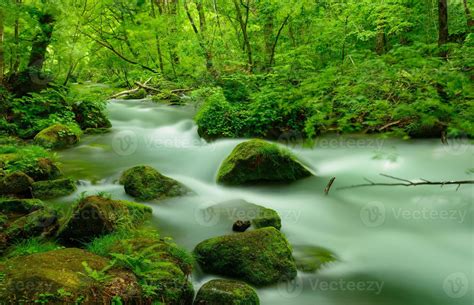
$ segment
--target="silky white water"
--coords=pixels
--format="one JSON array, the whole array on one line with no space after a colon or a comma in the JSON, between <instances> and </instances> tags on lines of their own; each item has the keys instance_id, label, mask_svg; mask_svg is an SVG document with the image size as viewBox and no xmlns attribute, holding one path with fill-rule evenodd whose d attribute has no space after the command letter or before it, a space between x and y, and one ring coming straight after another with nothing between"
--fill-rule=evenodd
<instances>
[{"instance_id":1,"label":"silky white water","mask_svg":"<svg viewBox=\"0 0 474 305\"><path fill-rule=\"evenodd\" d=\"M198 137L196 126L192 119L194 111L193 106L179 107L161 106L143 101L111 101L108 107L113 128L111 133L84 137L79 146L60 152L60 159L67 174L82 181L78 191L73 195L58 201L71 202L83 192L91 194L101 191L111 193L114 198L131 199L117 182L122 171L136 165L149 165L184 184L194 191L195 195L145 203L153 208L153 224L163 236L170 236L183 247L191 251L196 244L207 238L231 233L231 228L218 225L216 219L205 213L205 208L217 203L233 199L242 199L276 210L282 218L282 231L295 248L303 246L320 246L330 249L339 257L339 261L328 265L317 273L300 273L294 281L258 289L261 304L309 304L393 304L474 305L474 264L473 209L474 187L470 185L458 186L373 187L338 190L341 186L364 183L364 177L374 181L396 182L378 175L383 173L408 179L449 180L473 179L474 147L463 139L451 140L448 146L441 144L439 140L386 140L374 137L342 138L325 138L317 140L314 146L303 148L287 138L282 138L298 157L314 172L316 176L288 185L255 186L234 188L216 185L215 178L220 164L237 144L245 140L224 140L208 143ZM195 289L214 276L204 275L197 270L193 276ZM337 177L329 195L325 197L323 190L331 177Z\"/></svg>"}]
</instances>

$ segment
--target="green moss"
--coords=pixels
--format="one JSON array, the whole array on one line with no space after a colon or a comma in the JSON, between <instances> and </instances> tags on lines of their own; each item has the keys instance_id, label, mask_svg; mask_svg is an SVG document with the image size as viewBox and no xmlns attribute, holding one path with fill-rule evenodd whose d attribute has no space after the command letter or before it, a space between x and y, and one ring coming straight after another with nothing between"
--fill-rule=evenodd
<instances>
[{"instance_id":1,"label":"green moss","mask_svg":"<svg viewBox=\"0 0 474 305\"><path fill-rule=\"evenodd\" d=\"M0 195L15 195L23 197L31 197L31 187L34 182L32 178L22 172L14 172L3 177L0 181Z\"/></svg>"},{"instance_id":2,"label":"green moss","mask_svg":"<svg viewBox=\"0 0 474 305\"><path fill-rule=\"evenodd\" d=\"M260 304L258 296L255 290L250 286L242 282L230 280L211 280L203 285L198 292L194 304L199 305L219 305L223 304L230 305L258 305Z\"/></svg>"},{"instance_id":3,"label":"green moss","mask_svg":"<svg viewBox=\"0 0 474 305\"><path fill-rule=\"evenodd\" d=\"M138 91L129 94L122 98L127 100L136 99L142 99L146 98L147 94L147 92L143 89L139 89Z\"/></svg>"},{"instance_id":4,"label":"green moss","mask_svg":"<svg viewBox=\"0 0 474 305\"><path fill-rule=\"evenodd\" d=\"M80 244L90 241L96 237L110 233L125 228L130 229L135 227L142 223L150 217L152 213L151 209L143 205L131 202L111 199L99 196L90 196L81 200L74 208L70 217L68 217L59 231L58 236L65 244Z\"/></svg>"},{"instance_id":5,"label":"green moss","mask_svg":"<svg viewBox=\"0 0 474 305\"><path fill-rule=\"evenodd\" d=\"M217 181L222 184L235 185L264 182L291 182L303 178L311 176L311 173L292 155L290 151L275 144L269 143L262 140L255 139L237 145L230 155L225 159L220 168L218 174Z\"/></svg>"},{"instance_id":6,"label":"green moss","mask_svg":"<svg viewBox=\"0 0 474 305\"><path fill-rule=\"evenodd\" d=\"M113 296L119 296L124 302L141 303L140 290L134 275L128 272L110 267L109 261L104 258L79 249L69 248L34 254L8 260L0 266L0 272L5 274L2 285L4 289L0 290L0 299L10 303L20 303L29 304L37 302L43 298L48 297L48 304L74 304L75 300L82 298L85 304L110 304ZM107 276L107 280L100 283L85 269L84 265L88 266L89 270L98 270L95 272L104 272Z\"/></svg>"},{"instance_id":7,"label":"green moss","mask_svg":"<svg viewBox=\"0 0 474 305\"><path fill-rule=\"evenodd\" d=\"M44 207L44 203L38 199L14 199L0 198L0 212L6 214L10 213L21 214L27 214Z\"/></svg>"},{"instance_id":8,"label":"green moss","mask_svg":"<svg viewBox=\"0 0 474 305\"><path fill-rule=\"evenodd\" d=\"M325 265L329 263L337 261L336 255L329 250L321 247L309 246L300 246L294 248L294 255L296 263L298 269L305 272L315 272L321 269Z\"/></svg>"},{"instance_id":9,"label":"green moss","mask_svg":"<svg viewBox=\"0 0 474 305\"><path fill-rule=\"evenodd\" d=\"M131 196L135 197L141 200L162 199L168 197L180 196L185 194L189 191L185 187L178 182L161 174L155 169L149 166L136 166L125 171L120 178L120 183L124 185L125 192Z\"/></svg>"},{"instance_id":10,"label":"green moss","mask_svg":"<svg viewBox=\"0 0 474 305\"><path fill-rule=\"evenodd\" d=\"M47 199L60 197L69 195L75 192L77 188L75 183L72 179L66 178L64 179L53 180L47 181L40 181L32 183L32 193L33 197L43 199Z\"/></svg>"},{"instance_id":11,"label":"green moss","mask_svg":"<svg viewBox=\"0 0 474 305\"><path fill-rule=\"evenodd\" d=\"M81 135L81 132L78 126L70 125L55 124L43 130L36 135L34 139L35 143L48 148L62 148L74 145L78 143Z\"/></svg>"},{"instance_id":12,"label":"green moss","mask_svg":"<svg viewBox=\"0 0 474 305\"><path fill-rule=\"evenodd\" d=\"M169 240L161 239L156 232L148 230L120 231L94 239L87 247L91 252L97 253L114 259L115 263L132 271L136 274L144 291L148 292L149 301L159 301L168 304L191 304L194 293L192 286L188 281L188 277L191 273L193 263L189 254L172 243Z\"/></svg>"},{"instance_id":13,"label":"green moss","mask_svg":"<svg viewBox=\"0 0 474 305\"><path fill-rule=\"evenodd\" d=\"M265 285L275 283L282 279L293 279L296 275L296 266L291 252L291 248L283 234L274 228L270 227L241 233L217 237L206 240L197 245L194 252L197 261L205 272L217 274L239 278L256 285Z\"/></svg>"},{"instance_id":14,"label":"green moss","mask_svg":"<svg viewBox=\"0 0 474 305\"><path fill-rule=\"evenodd\" d=\"M105 113L105 103L99 103L91 101L84 100L73 105L73 111L75 115L75 120L83 130L90 129L107 129L112 127L111 123L108 119Z\"/></svg>"},{"instance_id":15,"label":"green moss","mask_svg":"<svg viewBox=\"0 0 474 305\"><path fill-rule=\"evenodd\" d=\"M45 207L18 218L15 219L7 225L5 232L9 243L15 242L37 236L50 236L58 229L58 213L54 210Z\"/></svg>"}]
</instances>

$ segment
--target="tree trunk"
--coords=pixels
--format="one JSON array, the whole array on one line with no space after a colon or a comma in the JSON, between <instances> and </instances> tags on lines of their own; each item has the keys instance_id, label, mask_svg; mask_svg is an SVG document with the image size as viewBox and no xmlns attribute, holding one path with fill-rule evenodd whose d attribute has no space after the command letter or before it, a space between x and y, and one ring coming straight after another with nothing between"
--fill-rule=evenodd
<instances>
[{"instance_id":1,"label":"tree trunk","mask_svg":"<svg viewBox=\"0 0 474 305\"><path fill-rule=\"evenodd\" d=\"M3 82L4 70L4 47L3 43L4 39L4 14L3 9L0 8L0 84L4 83Z\"/></svg>"},{"instance_id":2,"label":"tree trunk","mask_svg":"<svg viewBox=\"0 0 474 305\"><path fill-rule=\"evenodd\" d=\"M471 32L474 26L474 21L470 10L468 6L467 0L463 0L466 17L468 30L469 31Z\"/></svg>"},{"instance_id":3,"label":"tree trunk","mask_svg":"<svg viewBox=\"0 0 474 305\"><path fill-rule=\"evenodd\" d=\"M439 26L439 33L438 44L440 47L447 43L449 38L448 21L448 5L447 0L438 0L438 4ZM440 55L441 57L445 57L447 56L447 52L442 50Z\"/></svg>"},{"instance_id":4,"label":"tree trunk","mask_svg":"<svg viewBox=\"0 0 474 305\"><path fill-rule=\"evenodd\" d=\"M249 11L249 2L247 2L246 11L247 18L246 21L244 21L240 7L240 5L237 0L233 0L234 5L236 10L237 18L238 21L242 32L243 38L244 48L246 51L248 62L247 61L249 71L253 71L253 65L252 51L247 31L247 23Z\"/></svg>"},{"instance_id":5,"label":"tree trunk","mask_svg":"<svg viewBox=\"0 0 474 305\"><path fill-rule=\"evenodd\" d=\"M15 46L14 51L14 58L12 66L11 65L10 75L17 75L20 64L20 54L19 50L20 46L19 33L19 17L17 16L15 20L14 27L14 42ZM19 6L22 2L22 0L17 0L17 5Z\"/></svg>"},{"instance_id":6,"label":"tree trunk","mask_svg":"<svg viewBox=\"0 0 474 305\"><path fill-rule=\"evenodd\" d=\"M376 38L376 44L375 49L377 54L379 55L383 55L385 52L385 33L384 29L380 29L377 33Z\"/></svg>"},{"instance_id":7,"label":"tree trunk","mask_svg":"<svg viewBox=\"0 0 474 305\"><path fill-rule=\"evenodd\" d=\"M155 41L157 53L159 61L159 65L161 74L164 76L165 76L164 67L163 57L161 49L160 40L158 33L156 33L157 29L155 29ZM151 14L152 18L156 19L157 17L155 11L155 5L157 5L160 13L162 11L158 3L153 0L150 1L151 7Z\"/></svg>"},{"instance_id":8,"label":"tree trunk","mask_svg":"<svg viewBox=\"0 0 474 305\"><path fill-rule=\"evenodd\" d=\"M30 92L38 92L47 87L47 86L51 80L42 73L43 66L46 58L47 49L51 41L55 20L51 14L45 13L38 16L39 28L42 30L33 38L28 65L24 70L14 75L9 81L15 94L20 97Z\"/></svg>"}]
</instances>

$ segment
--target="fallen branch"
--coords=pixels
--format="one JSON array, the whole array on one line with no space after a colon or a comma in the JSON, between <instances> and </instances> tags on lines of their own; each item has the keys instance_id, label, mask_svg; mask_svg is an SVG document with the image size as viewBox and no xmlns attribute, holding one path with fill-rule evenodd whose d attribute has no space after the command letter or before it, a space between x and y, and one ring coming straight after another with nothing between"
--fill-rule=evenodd
<instances>
[{"instance_id":1,"label":"fallen branch","mask_svg":"<svg viewBox=\"0 0 474 305\"><path fill-rule=\"evenodd\" d=\"M325 195L328 195L331 188L336 178L337 177L332 177L328 183L325 189L324 190Z\"/></svg>"},{"instance_id":2,"label":"fallen branch","mask_svg":"<svg viewBox=\"0 0 474 305\"><path fill-rule=\"evenodd\" d=\"M110 97L110 99L113 99L121 96L130 94L138 92L140 90L140 86L139 87L132 89L123 91L116 94ZM141 84L142 86L146 86L146 85L152 78L150 77L149 79L142 84ZM138 83L137 81L136 84Z\"/></svg>"},{"instance_id":3,"label":"fallen branch","mask_svg":"<svg viewBox=\"0 0 474 305\"><path fill-rule=\"evenodd\" d=\"M395 125L399 124L402 121L400 120L396 120L398 121L391 122L385 125L378 129L378 131L382 131L387 128L392 126Z\"/></svg>"},{"instance_id":4,"label":"fallen branch","mask_svg":"<svg viewBox=\"0 0 474 305\"><path fill-rule=\"evenodd\" d=\"M408 187L410 186L431 185L440 185L441 187L445 185L457 185L457 191L461 185L466 184L474 184L474 180L469 180L447 181L431 181L424 179L420 179L421 181L416 182L405 179L392 176L385 174L380 174L381 176L389 178L394 180L401 181L394 183L384 183L374 182L366 178L364 178L368 183L363 184L359 184L341 187L337 188L339 190L349 189L362 187L375 186L404 186Z\"/></svg>"}]
</instances>

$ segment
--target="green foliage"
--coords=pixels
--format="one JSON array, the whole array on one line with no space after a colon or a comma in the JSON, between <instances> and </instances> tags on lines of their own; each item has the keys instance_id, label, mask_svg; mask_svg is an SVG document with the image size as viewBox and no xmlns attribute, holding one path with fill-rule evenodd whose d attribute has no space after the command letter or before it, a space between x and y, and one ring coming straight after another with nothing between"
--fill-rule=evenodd
<instances>
[{"instance_id":1,"label":"green foliage","mask_svg":"<svg viewBox=\"0 0 474 305\"><path fill-rule=\"evenodd\" d=\"M39 146L31 145L11 144L1 145L0 143L0 162L3 163L3 169L8 173L17 172L15 171L29 172L33 170L37 167L37 161L42 158L48 158L56 161L56 155L51 153L47 151L43 148Z\"/></svg>"},{"instance_id":2,"label":"green foliage","mask_svg":"<svg viewBox=\"0 0 474 305\"><path fill-rule=\"evenodd\" d=\"M85 260L82 264L84 268L85 273L84 274L89 277L95 281L99 283L104 283L111 279L112 277L113 276L107 274L106 272L111 268L111 266L107 266L101 270L97 270L90 267L86 261Z\"/></svg>"},{"instance_id":3,"label":"green foliage","mask_svg":"<svg viewBox=\"0 0 474 305\"><path fill-rule=\"evenodd\" d=\"M63 248L51 241L47 241L41 238L29 238L31 239L22 240L11 247L6 255L6 258L10 258L28 255L38 253L46 252Z\"/></svg>"}]
</instances>

